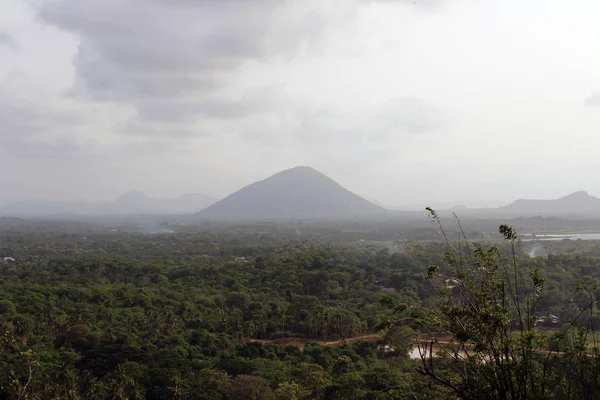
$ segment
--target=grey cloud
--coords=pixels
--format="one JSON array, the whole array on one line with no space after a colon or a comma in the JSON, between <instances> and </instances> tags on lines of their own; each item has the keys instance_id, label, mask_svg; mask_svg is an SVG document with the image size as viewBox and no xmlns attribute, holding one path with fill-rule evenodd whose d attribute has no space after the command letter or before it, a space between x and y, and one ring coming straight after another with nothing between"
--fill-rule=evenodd
<instances>
[{"instance_id":1,"label":"grey cloud","mask_svg":"<svg viewBox=\"0 0 600 400\"><path fill-rule=\"evenodd\" d=\"M158 76L141 72L129 75L125 75L117 71L113 74L114 66L105 64L101 61L95 62L88 62L80 59L75 63L78 70L84 77L79 76L78 83L70 93L83 97L89 97L96 100L107 101L139 102L148 99L170 99L184 97L192 97L199 94L209 93L218 88L218 82L207 77L201 77L171 74L173 75Z\"/></svg>"},{"instance_id":2,"label":"grey cloud","mask_svg":"<svg viewBox=\"0 0 600 400\"><path fill-rule=\"evenodd\" d=\"M174 102L169 104L165 104L160 102L146 103L140 105L138 114L143 120L161 122L191 122L202 117L216 118L221 119L234 119L254 114L264 109L263 105L259 103L233 100L232 101L215 99L216 100L205 100L186 102Z\"/></svg>"},{"instance_id":3,"label":"grey cloud","mask_svg":"<svg viewBox=\"0 0 600 400\"><path fill-rule=\"evenodd\" d=\"M424 7L430 7L437 6L441 5L442 1L443 0L399 0L401 3L410 4L410 3Z\"/></svg>"},{"instance_id":4,"label":"grey cloud","mask_svg":"<svg viewBox=\"0 0 600 400\"><path fill-rule=\"evenodd\" d=\"M413 5L417 6L421 8L430 9L436 7L441 6L444 0L363 0L364 3L385 3L393 5L396 4L409 5Z\"/></svg>"},{"instance_id":5,"label":"grey cloud","mask_svg":"<svg viewBox=\"0 0 600 400\"><path fill-rule=\"evenodd\" d=\"M262 0L256 2L234 1L179 1L175 3L159 0L146 1L136 0L125 0L117 2L98 0L82 2L78 0L59 0L45 3L39 10L39 16L44 21L76 34L81 39L75 61L77 79L71 94L104 101L128 102L138 109L140 118L166 122L177 122L177 116L186 121L194 114L221 117L241 115L252 111L255 107L244 101L234 101L230 104L212 99L216 90L228 87L232 75L246 62L264 60L294 51L301 42L317 39L318 25L325 22L311 11L304 10L298 14L286 13L285 6L294 3Z\"/></svg>"},{"instance_id":6,"label":"grey cloud","mask_svg":"<svg viewBox=\"0 0 600 400\"><path fill-rule=\"evenodd\" d=\"M259 118L253 119L241 129L240 136L246 140L265 146L325 158L338 154L344 157L363 160L372 159L383 160L396 156L396 146L408 136L420 136L434 132L447 125L442 111L419 98L410 97L392 99L369 112L367 110L359 115L323 107L305 105L290 99L282 106Z\"/></svg>"},{"instance_id":7,"label":"grey cloud","mask_svg":"<svg viewBox=\"0 0 600 400\"><path fill-rule=\"evenodd\" d=\"M9 96L0 96L0 147L14 156L30 158L35 157L51 158L56 157L69 157L78 153L82 150L76 142L76 136L79 131L87 129L87 118L76 109L55 108L46 104L39 104L34 101L25 101L17 97ZM72 134L68 137L64 133Z\"/></svg>"},{"instance_id":8,"label":"grey cloud","mask_svg":"<svg viewBox=\"0 0 600 400\"><path fill-rule=\"evenodd\" d=\"M138 114L142 120L159 122L184 123L192 122L201 118L224 119L228 120L242 118L253 115L267 113L277 108L277 104L282 101L282 97L277 87L269 87L251 90L239 98L205 97L199 100L192 100L174 101L167 103L160 101L149 101L139 104Z\"/></svg>"},{"instance_id":9,"label":"grey cloud","mask_svg":"<svg viewBox=\"0 0 600 400\"><path fill-rule=\"evenodd\" d=\"M236 78L246 62L268 62L275 58L281 62L281 54L294 54L298 47L317 42L325 35L324 29L327 19L322 15L328 7L299 7L297 2L262 0L248 2L239 0L211 1L122 0L117 2L100 0L58 0L44 3L38 12L42 20L75 34L80 40L74 62L76 76L71 95L80 98L129 104L137 112L114 129L116 133L130 137L174 138L178 140L227 134L243 137L265 146L278 145L294 148L317 145L331 149L347 147L358 153L362 148L372 152L385 145L388 138L398 133L423 133L436 130L440 123L439 112L418 98L402 98L394 100L363 116L347 115L342 111L325 110L284 96L285 90L281 87L260 88L250 92L235 93Z\"/></svg>"},{"instance_id":10,"label":"grey cloud","mask_svg":"<svg viewBox=\"0 0 600 400\"><path fill-rule=\"evenodd\" d=\"M24 103L12 98L0 98L0 119L2 122L0 137L4 138L14 136L30 136L44 131L51 127L58 125L85 123L75 113L54 113L42 107L39 107L32 103Z\"/></svg>"},{"instance_id":11,"label":"grey cloud","mask_svg":"<svg viewBox=\"0 0 600 400\"><path fill-rule=\"evenodd\" d=\"M231 29L220 30L205 37L201 42L201 46L204 52L215 57L225 58L257 58L265 55L266 51L265 46L258 37L267 33L263 29L255 30L248 36L237 28L229 28Z\"/></svg>"},{"instance_id":12,"label":"grey cloud","mask_svg":"<svg viewBox=\"0 0 600 400\"><path fill-rule=\"evenodd\" d=\"M590 97L585 100L585 105L592 106L600 106L600 92L599 92L592 94Z\"/></svg>"},{"instance_id":13,"label":"grey cloud","mask_svg":"<svg viewBox=\"0 0 600 400\"><path fill-rule=\"evenodd\" d=\"M379 132L373 132L374 135L380 135L381 132L388 133L400 132L403 133L413 133L418 134L432 132L443 126L444 123L441 111L435 107L428 104L418 97L405 97L390 100L383 104L374 114L372 123Z\"/></svg>"},{"instance_id":14,"label":"grey cloud","mask_svg":"<svg viewBox=\"0 0 600 400\"><path fill-rule=\"evenodd\" d=\"M352 148L357 151L374 152L379 156L382 148L397 139L407 135L422 135L436 132L447 124L443 111L417 97L393 98L371 110L366 110L359 115L323 106L306 104L296 99L290 98L281 99L272 93L264 96L262 102L260 97L253 97L246 107L254 107L248 112L241 103L214 104L213 107L224 107L220 110L213 109L211 113L216 114L220 111L226 119L244 116L247 120L237 123L237 134L247 140L267 146L280 146L299 149L301 147L335 150L340 151L345 148Z\"/></svg>"},{"instance_id":15,"label":"grey cloud","mask_svg":"<svg viewBox=\"0 0 600 400\"><path fill-rule=\"evenodd\" d=\"M165 150L183 139L188 139L196 137L209 136L213 133L204 127L201 128L185 123L185 120L181 121L174 118L170 121L166 122L162 120L143 120L140 118L131 118L127 120L119 123L115 127L115 132L125 136L136 137L141 137L145 140L151 139L152 140L162 140L162 149Z\"/></svg>"},{"instance_id":16,"label":"grey cloud","mask_svg":"<svg viewBox=\"0 0 600 400\"><path fill-rule=\"evenodd\" d=\"M67 138L60 138L60 139L45 143L37 140L27 140L23 138L15 138L15 140L9 142L5 148L5 150L13 156L18 156L19 158L42 159L59 159L72 158L76 157L82 153L82 149L74 140Z\"/></svg>"},{"instance_id":17,"label":"grey cloud","mask_svg":"<svg viewBox=\"0 0 600 400\"><path fill-rule=\"evenodd\" d=\"M0 30L0 46L5 46L14 50L17 50L17 44L12 35L11 35L7 32Z\"/></svg>"}]
</instances>

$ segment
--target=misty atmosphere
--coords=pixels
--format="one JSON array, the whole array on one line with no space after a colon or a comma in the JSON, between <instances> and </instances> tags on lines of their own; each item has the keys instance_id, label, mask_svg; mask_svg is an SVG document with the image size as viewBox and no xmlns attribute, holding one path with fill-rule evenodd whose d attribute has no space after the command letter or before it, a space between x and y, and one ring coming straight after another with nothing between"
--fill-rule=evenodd
<instances>
[{"instance_id":1,"label":"misty atmosphere","mask_svg":"<svg viewBox=\"0 0 600 400\"><path fill-rule=\"evenodd\" d=\"M600 399L600 137L600 3L591 1L441 0L1 0L0 5L0 399L382 400L387 399Z\"/></svg>"}]
</instances>

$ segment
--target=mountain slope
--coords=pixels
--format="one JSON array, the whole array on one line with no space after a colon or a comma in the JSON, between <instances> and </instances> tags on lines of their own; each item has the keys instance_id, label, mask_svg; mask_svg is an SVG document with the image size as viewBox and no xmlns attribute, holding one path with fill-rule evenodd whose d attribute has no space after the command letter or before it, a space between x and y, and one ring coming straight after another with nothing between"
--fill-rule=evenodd
<instances>
[{"instance_id":1,"label":"mountain slope","mask_svg":"<svg viewBox=\"0 0 600 400\"><path fill-rule=\"evenodd\" d=\"M274 218L317 218L362 216L380 213L384 211L380 206L376 205L346 189L325 175L309 167L298 167L280 172L264 180L256 182L239 190L205 209L198 215L208 218L239 219Z\"/></svg>"}]
</instances>

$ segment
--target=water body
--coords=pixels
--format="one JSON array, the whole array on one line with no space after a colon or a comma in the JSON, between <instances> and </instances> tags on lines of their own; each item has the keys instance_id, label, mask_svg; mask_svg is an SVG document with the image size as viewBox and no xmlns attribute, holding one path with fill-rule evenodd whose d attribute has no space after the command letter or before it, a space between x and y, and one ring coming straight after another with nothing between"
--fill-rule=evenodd
<instances>
[{"instance_id":1,"label":"water body","mask_svg":"<svg viewBox=\"0 0 600 400\"><path fill-rule=\"evenodd\" d=\"M422 348L420 349L416 346L414 346L409 352L408 354L411 359L419 360L423 357L421 356L429 357L429 350L427 349ZM434 348L433 353L434 356L436 354L436 350Z\"/></svg>"},{"instance_id":2,"label":"water body","mask_svg":"<svg viewBox=\"0 0 600 400\"><path fill-rule=\"evenodd\" d=\"M576 233L572 234L556 234L540 235L533 237L528 237L521 240L528 241L532 241L536 240L545 241L557 241L566 239L573 240L600 240L600 233Z\"/></svg>"},{"instance_id":3,"label":"water body","mask_svg":"<svg viewBox=\"0 0 600 400\"><path fill-rule=\"evenodd\" d=\"M433 346L431 355L428 346L427 348L423 347L419 348L417 346L413 346L413 347L408 353L409 358L415 360L421 360L423 355L425 358L429 358L430 356L437 357L441 349L437 346ZM466 358L470 355L460 350L457 355L459 358ZM442 350L450 351L447 348ZM450 353L456 355L452 352ZM472 353L469 354L472 355L474 354Z\"/></svg>"},{"instance_id":4,"label":"water body","mask_svg":"<svg viewBox=\"0 0 600 400\"><path fill-rule=\"evenodd\" d=\"M160 229L152 230L149 232L147 233L154 234L166 234L175 233L175 231L171 229L167 228L158 228Z\"/></svg>"}]
</instances>

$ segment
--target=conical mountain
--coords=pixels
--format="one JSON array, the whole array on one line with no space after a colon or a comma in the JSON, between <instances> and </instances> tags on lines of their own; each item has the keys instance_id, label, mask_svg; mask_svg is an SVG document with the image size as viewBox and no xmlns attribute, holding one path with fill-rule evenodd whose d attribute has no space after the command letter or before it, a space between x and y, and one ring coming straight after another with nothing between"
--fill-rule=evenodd
<instances>
[{"instance_id":1,"label":"conical mountain","mask_svg":"<svg viewBox=\"0 0 600 400\"><path fill-rule=\"evenodd\" d=\"M254 183L241 189L201 211L199 215L206 218L229 219L295 218L338 218L370 215L384 212L383 208L370 202L346 189L330 178L312 168L302 166L280 172L266 179Z\"/></svg>"}]
</instances>

